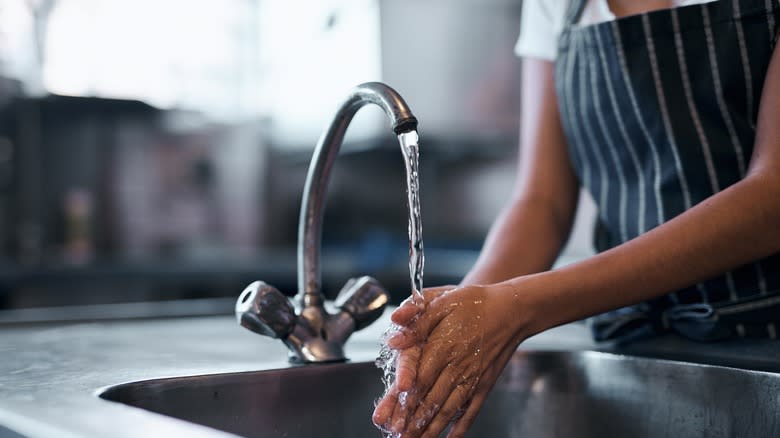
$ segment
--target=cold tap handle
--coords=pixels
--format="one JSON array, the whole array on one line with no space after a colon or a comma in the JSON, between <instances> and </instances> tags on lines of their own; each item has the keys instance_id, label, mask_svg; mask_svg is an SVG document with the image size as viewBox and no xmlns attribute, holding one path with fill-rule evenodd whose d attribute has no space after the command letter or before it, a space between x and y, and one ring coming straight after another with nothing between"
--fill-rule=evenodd
<instances>
[{"instance_id":1,"label":"cold tap handle","mask_svg":"<svg viewBox=\"0 0 780 438\"><path fill-rule=\"evenodd\" d=\"M288 298L275 288L261 281L255 281L246 288L240 295L236 303L235 312L238 323L249 330L259 334L281 339L285 339L294 329L296 322L296 315L293 307Z\"/></svg>"}]
</instances>

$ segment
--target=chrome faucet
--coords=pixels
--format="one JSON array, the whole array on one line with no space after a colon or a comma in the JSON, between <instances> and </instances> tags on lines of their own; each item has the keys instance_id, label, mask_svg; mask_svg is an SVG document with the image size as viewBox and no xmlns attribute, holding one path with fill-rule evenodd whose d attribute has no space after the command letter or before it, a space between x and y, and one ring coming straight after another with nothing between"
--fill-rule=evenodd
<instances>
[{"instance_id":1,"label":"chrome faucet","mask_svg":"<svg viewBox=\"0 0 780 438\"><path fill-rule=\"evenodd\" d=\"M235 310L239 324L254 332L283 340L289 349L291 361L308 363L342 361L346 360L343 347L350 335L375 321L382 314L390 296L375 279L367 276L350 279L339 293L335 302L336 314L326 311L324 297L321 292L320 251L325 197L331 171L346 131L355 113L366 104L375 104L381 107L391 120L393 131L398 135L415 130L418 122L399 94L385 84L373 82L361 84L353 90L339 108L329 127L319 139L306 177L298 230L298 293L295 298L295 306L277 289L261 281L250 284L239 296Z\"/></svg>"}]
</instances>

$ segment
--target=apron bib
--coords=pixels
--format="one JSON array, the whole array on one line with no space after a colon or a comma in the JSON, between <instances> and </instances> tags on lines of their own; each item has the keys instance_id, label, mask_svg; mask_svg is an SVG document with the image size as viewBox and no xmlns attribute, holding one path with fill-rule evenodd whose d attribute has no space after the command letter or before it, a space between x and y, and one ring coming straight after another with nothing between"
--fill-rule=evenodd
<instances>
[{"instance_id":1,"label":"apron bib","mask_svg":"<svg viewBox=\"0 0 780 438\"><path fill-rule=\"evenodd\" d=\"M645 13L584 27L576 25L587 1L572 0L566 15L566 25L561 34L555 68L556 90L570 157L581 184L590 192L599 208L595 238L596 250L602 251L632 239L669 220L745 177L753 149L760 98L769 63L780 31L780 2L776 0L725 0ZM660 298L591 319L595 339L626 341L671 330L698 340L714 340L730 336L775 337L780 326L780 253Z\"/></svg>"}]
</instances>

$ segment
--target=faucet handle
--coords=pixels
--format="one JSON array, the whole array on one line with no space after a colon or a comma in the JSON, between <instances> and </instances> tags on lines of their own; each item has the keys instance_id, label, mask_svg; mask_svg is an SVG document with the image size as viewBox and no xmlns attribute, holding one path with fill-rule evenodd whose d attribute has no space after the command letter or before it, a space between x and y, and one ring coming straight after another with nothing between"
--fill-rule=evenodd
<instances>
[{"instance_id":1,"label":"faucet handle","mask_svg":"<svg viewBox=\"0 0 780 438\"><path fill-rule=\"evenodd\" d=\"M249 330L259 334L282 339L286 338L294 329L296 322L296 315L293 307L287 297L275 288L261 281L256 281L246 287L240 295L236 303L235 312L238 323Z\"/></svg>"},{"instance_id":2,"label":"faucet handle","mask_svg":"<svg viewBox=\"0 0 780 438\"><path fill-rule=\"evenodd\" d=\"M355 330L359 330L369 325L381 316L389 300L389 295L377 280L369 276L350 279L341 290L336 298L335 305L340 309L351 315L355 322Z\"/></svg>"}]
</instances>

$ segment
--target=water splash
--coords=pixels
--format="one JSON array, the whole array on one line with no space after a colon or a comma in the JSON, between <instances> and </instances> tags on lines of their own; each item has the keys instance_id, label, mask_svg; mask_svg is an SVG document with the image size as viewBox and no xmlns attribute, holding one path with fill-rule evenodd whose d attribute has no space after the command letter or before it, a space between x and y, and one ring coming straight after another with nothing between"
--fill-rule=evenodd
<instances>
[{"instance_id":1,"label":"water splash","mask_svg":"<svg viewBox=\"0 0 780 438\"><path fill-rule=\"evenodd\" d=\"M424 254L419 187L419 152L418 135L416 131L411 131L398 136L404 158L407 186L407 203L409 218L408 226L409 244L409 264L412 300L417 303L424 303L422 292L423 287ZM375 365L383 371L382 379L385 386L384 395L386 395L395 380L396 368L399 352L388 347L385 341L390 336L400 330L399 326L391 324L385 332L380 352ZM378 425L385 438L400 438L400 433L393 433L388 425ZM407 393L402 393L398 400L405 406Z\"/></svg>"}]
</instances>

